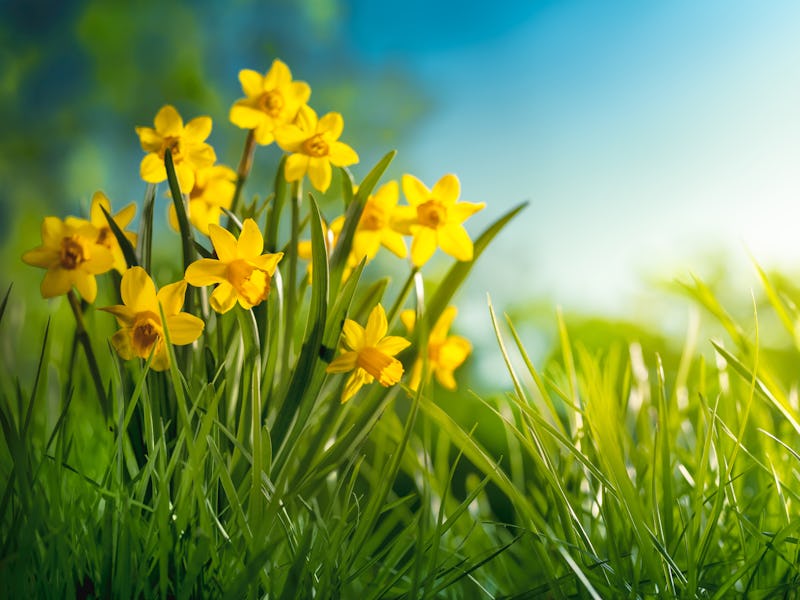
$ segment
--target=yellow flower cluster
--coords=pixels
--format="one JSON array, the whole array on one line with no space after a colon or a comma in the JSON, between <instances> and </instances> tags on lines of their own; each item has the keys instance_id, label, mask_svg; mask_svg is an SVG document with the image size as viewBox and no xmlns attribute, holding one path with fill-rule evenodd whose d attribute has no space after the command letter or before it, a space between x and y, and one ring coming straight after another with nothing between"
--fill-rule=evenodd
<instances>
[{"instance_id":1,"label":"yellow flower cluster","mask_svg":"<svg viewBox=\"0 0 800 600\"><path fill-rule=\"evenodd\" d=\"M120 329L110 339L120 358L150 360L150 369L164 370L170 367L167 340L179 346L196 342L206 328L202 318L181 310L189 287L215 286L207 304L222 315L238 305L246 311L266 301L284 252L264 253L265 240L255 219L244 218L238 237L219 223L224 212L232 209L249 170L254 146L275 143L286 153L282 175L286 182L299 182L307 175L313 187L324 193L330 186L334 167L347 167L360 161L353 148L339 139L344 131L343 115L332 111L320 117L308 104L312 91L307 83L293 80L289 67L277 59L265 74L247 68L238 73L244 96L233 103L229 115L231 123L248 131L245 156L238 172L217 162L217 155L207 140L213 128L210 116L200 116L185 122L174 106L166 105L156 113L152 127L135 127L144 155L139 168L141 179L153 185L168 179L167 150L182 194L180 199L191 224L211 241L212 253L187 265L182 279L157 289L151 275L132 258L138 236L126 230L137 212L133 203L112 216L109 200L100 191L93 196L88 219L46 217L42 224L42 244L21 257L28 264L46 269L40 290L46 299L77 290L85 301L93 303L97 295L96 276L115 268L122 276L118 296L122 303L99 309L115 316ZM446 174L430 188L408 173L399 181L386 182L367 198L353 237L347 273L361 261L372 261L382 246L401 259L409 258L414 274L439 249L460 262L473 259L473 243L462 224L485 205L459 201L460 184L456 175ZM380 302L372 310L364 327L350 318L344 321L341 337L342 351L326 368L330 374L350 372L340 400L347 401L364 385L376 381L385 387L400 383L405 371L396 355L411 344L405 337L388 335L389 322ZM447 335L457 310L449 306L430 332L426 358L437 380L446 388L455 388L454 370L461 365L472 349L467 339ZM326 226L328 251L332 253L346 220L342 215ZM422 356L413 368L408 387L416 390L421 383ZM310 259L310 244L301 242L290 250ZM413 312L405 311L400 316L410 333L414 325ZM174 201L169 208L169 223L180 230ZM399 205L401 188L407 204Z\"/></svg>"}]
</instances>

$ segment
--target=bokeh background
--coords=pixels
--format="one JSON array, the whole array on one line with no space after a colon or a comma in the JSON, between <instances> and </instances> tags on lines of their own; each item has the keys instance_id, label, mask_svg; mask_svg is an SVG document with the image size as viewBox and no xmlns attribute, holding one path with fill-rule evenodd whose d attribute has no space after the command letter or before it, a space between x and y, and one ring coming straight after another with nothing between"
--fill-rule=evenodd
<instances>
[{"instance_id":1,"label":"bokeh background","mask_svg":"<svg viewBox=\"0 0 800 600\"><path fill-rule=\"evenodd\" d=\"M492 344L485 297L524 322L553 321L554 307L628 321L664 320L664 306L651 298L657 283L693 274L730 280L746 296L752 271L748 253L764 264L792 271L800 262L798 235L800 188L800 3L792 1L671 0L667 2L567 0L511 0L483 3L404 0L139 1L91 0L7 0L0 5L0 112L4 129L0 139L0 230L3 290L14 280L18 297L37 304L40 272L20 264L20 252L39 244L38 227L43 214L79 214L97 189L105 190L116 207L143 198L145 185L137 178L141 151L133 126L151 124L158 107L171 102L186 118L209 113L216 124L210 140L222 163L236 166L245 134L227 122L228 106L241 95L236 73L243 67L266 71L277 56L289 64L295 76L312 84L312 104L320 113L335 109L345 115L345 140L358 149L362 160L352 170L359 180L386 150L400 150L388 176L412 172L430 185L448 171L461 177L463 200L487 202L487 208L468 225L473 234L516 203L526 200L531 204L485 254L458 300L462 311L456 326L480 345ZM484 382L502 369L495 348L472 365ZM271 171L257 166L247 194L267 194ZM534 351L547 348L553 329L532 327L527 341ZM258 149L257 163L277 160L275 149ZM34 309L17 308L19 321Z\"/></svg>"}]
</instances>

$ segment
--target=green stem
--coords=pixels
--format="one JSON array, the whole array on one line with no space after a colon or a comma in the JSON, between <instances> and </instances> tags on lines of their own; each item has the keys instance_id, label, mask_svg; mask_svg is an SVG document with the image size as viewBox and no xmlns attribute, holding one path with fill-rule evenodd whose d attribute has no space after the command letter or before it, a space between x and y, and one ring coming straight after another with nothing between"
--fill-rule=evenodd
<instances>
[{"instance_id":1,"label":"green stem","mask_svg":"<svg viewBox=\"0 0 800 600\"><path fill-rule=\"evenodd\" d=\"M288 374L288 366L293 344L295 328L295 317L297 301L297 272L300 218L300 205L302 198L302 180L292 183L291 214L291 235L288 256L289 261L287 277L287 284L284 289L286 305L286 325L283 352L283 367L282 371L284 375Z\"/></svg>"},{"instance_id":2,"label":"green stem","mask_svg":"<svg viewBox=\"0 0 800 600\"><path fill-rule=\"evenodd\" d=\"M107 421L109 418L109 404L102 381L99 367L91 345L90 339L86 330L81 307L79 302L73 290L69 290L67 293L68 300L76 320L76 337L83 347L87 360L91 376L93 380L104 417Z\"/></svg>"},{"instance_id":3,"label":"green stem","mask_svg":"<svg viewBox=\"0 0 800 600\"><path fill-rule=\"evenodd\" d=\"M249 130L245 143L239 165L237 171L237 177L236 186L230 209L234 214L238 210L241 193L252 167L255 148L254 130Z\"/></svg>"},{"instance_id":4,"label":"green stem","mask_svg":"<svg viewBox=\"0 0 800 600\"><path fill-rule=\"evenodd\" d=\"M413 266L402 288L389 312L387 313L387 317L390 327L396 318L399 311L409 294L411 289L414 284L415 278L419 271L419 267Z\"/></svg>"}]
</instances>

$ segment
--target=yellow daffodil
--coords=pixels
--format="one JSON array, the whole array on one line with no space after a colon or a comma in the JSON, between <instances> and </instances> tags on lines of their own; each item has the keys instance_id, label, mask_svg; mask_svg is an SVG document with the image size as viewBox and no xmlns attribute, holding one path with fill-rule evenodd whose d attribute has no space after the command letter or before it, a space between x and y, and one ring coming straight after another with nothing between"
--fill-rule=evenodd
<instances>
[{"instance_id":1,"label":"yellow daffodil","mask_svg":"<svg viewBox=\"0 0 800 600\"><path fill-rule=\"evenodd\" d=\"M278 145L285 151L291 153L285 163L285 177L288 182L299 181L307 172L312 184L318 191L325 192L330 185L332 174L332 166L346 166L357 163L359 158L356 152L348 145L338 141L343 129L344 123L341 114L332 111L319 119L314 110L307 106L302 106L294 123L276 130L275 134Z\"/></svg>"},{"instance_id":2,"label":"yellow daffodil","mask_svg":"<svg viewBox=\"0 0 800 600\"><path fill-rule=\"evenodd\" d=\"M370 313L366 329L351 319L346 319L342 332L343 352L330 363L326 370L329 373L341 373L353 371L346 383L341 399L342 404L350 399L363 385L371 383L377 379L380 384L387 387L398 383L403 374L403 366L394 356L411 344L408 340L399 336L386 336L388 325L386 315L382 306L378 304Z\"/></svg>"},{"instance_id":3,"label":"yellow daffodil","mask_svg":"<svg viewBox=\"0 0 800 600\"><path fill-rule=\"evenodd\" d=\"M445 253L460 261L468 261L473 259L473 244L462 223L473 214L485 207L484 203L475 203L457 202L460 192L460 184L456 175L448 174L444 176L430 189L414 176L406 174L402 179L403 192L408 202L416 211L415 217L409 224L409 230L413 237L411 248L412 263L416 266L422 266L431 258L437 247L441 248Z\"/></svg>"},{"instance_id":4,"label":"yellow daffodil","mask_svg":"<svg viewBox=\"0 0 800 600\"><path fill-rule=\"evenodd\" d=\"M209 234L218 258L214 259L201 259L189 265L185 273L185 278L192 286L204 286L218 284L210 298L210 304L215 311L222 313L229 311L237 302L245 309L249 309L259 304L267 298L270 290L270 281L284 253L263 254L263 237L254 219L249 218L244 221L242 230L238 240L227 230L214 224L209 225Z\"/></svg>"},{"instance_id":5,"label":"yellow daffodil","mask_svg":"<svg viewBox=\"0 0 800 600\"><path fill-rule=\"evenodd\" d=\"M116 237L110 227L102 209L104 208L106 212L111 213L111 204L104 192L98 191L93 195L90 210L90 222L98 231L97 242L109 249L113 257L113 267L121 274L127 270L128 266L121 248ZM116 224L135 248L137 240L137 234L124 229L129 225L135 216L136 208L135 203L131 203L111 217Z\"/></svg>"},{"instance_id":6,"label":"yellow daffodil","mask_svg":"<svg viewBox=\"0 0 800 600\"><path fill-rule=\"evenodd\" d=\"M98 242L98 230L90 222L72 217L65 221L55 217L47 217L43 220L41 231L42 245L24 253L21 259L27 264L47 269L41 284L41 294L45 298L66 294L74 286L86 301L94 303L97 293L96 275L104 273L113 267L114 259L108 248Z\"/></svg>"},{"instance_id":7,"label":"yellow daffodil","mask_svg":"<svg viewBox=\"0 0 800 600\"><path fill-rule=\"evenodd\" d=\"M126 271L122 278L120 289L121 297L124 304L100 308L115 316L121 328L111 337L111 343L120 356L126 361L136 357L147 359L153 351L151 369L158 371L169 369L169 355L165 342L164 324L161 318L162 310L171 343L175 345L184 345L194 342L204 330L204 322L196 316L181 311L184 301L187 284L184 280L164 286L157 293L154 283L145 270L140 267L132 267Z\"/></svg>"},{"instance_id":8,"label":"yellow daffodil","mask_svg":"<svg viewBox=\"0 0 800 600\"><path fill-rule=\"evenodd\" d=\"M218 225L221 217L223 208L228 209L231 205L236 185L236 173L230 168L221 164L199 169L195 172L195 183L189 195L188 217L190 222L204 235L208 235L208 225L213 224ZM177 232L178 222L173 202L169 206L169 223Z\"/></svg>"},{"instance_id":9,"label":"yellow daffodil","mask_svg":"<svg viewBox=\"0 0 800 600\"><path fill-rule=\"evenodd\" d=\"M451 390L457 389L454 377L454 372L466 359L471 352L472 346L468 340L460 336L448 334L451 325L457 314L457 308L449 305L443 312L430 332L428 340L428 359L431 371L442 386ZM422 360L418 359L413 368L411 376L410 387L414 390L418 389L422 373ZM400 317L410 334L414 327L416 318L414 310L408 309L401 312Z\"/></svg>"},{"instance_id":10,"label":"yellow daffodil","mask_svg":"<svg viewBox=\"0 0 800 600\"><path fill-rule=\"evenodd\" d=\"M367 199L353 239L353 255L359 260L365 257L369 260L373 259L382 245L399 257L405 259L408 251L399 226L398 215L401 214L400 209L408 207L398 207L399 187L397 181L390 181L382 186L372 195Z\"/></svg>"},{"instance_id":11,"label":"yellow daffodil","mask_svg":"<svg viewBox=\"0 0 800 600\"><path fill-rule=\"evenodd\" d=\"M238 127L253 130L255 140L258 144L267 145L274 141L274 133L277 128L290 123L294 120L300 108L308 102L311 91L307 82L293 81L289 68L281 61L276 59L268 72L264 75L250 69L240 70L239 79L246 97L235 102L230 111L229 120Z\"/></svg>"},{"instance_id":12,"label":"yellow daffodil","mask_svg":"<svg viewBox=\"0 0 800 600\"><path fill-rule=\"evenodd\" d=\"M325 244L328 257L330 258L337 243L346 218L342 215L334 219L328 227L323 219L322 227L325 234ZM312 261L312 246L310 240L300 240L298 244L298 257L303 260ZM351 250L342 273L342 279L346 280L349 275L359 262ZM308 263L307 272L311 279L313 269L311 262Z\"/></svg>"},{"instance_id":13,"label":"yellow daffodil","mask_svg":"<svg viewBox=\"0 0 800 600\"><path fill-rule=\"evenodd\" d=\"M176 173L182 192L187 193L194 187L195 170L213 165L216 160L215 152L211 146L204 142L212 130L212 119L207 116L198 117L188 122L185 126L179 113L174 107L167 105L159 110L154 121L155 128L145 127L136 127L136 132L139 136L142 149L148 153L141 162L140 173L143 180L152 183L158 183L167 179L164 157L167 147L171 150Z\"/></svg>"}]
</instances>

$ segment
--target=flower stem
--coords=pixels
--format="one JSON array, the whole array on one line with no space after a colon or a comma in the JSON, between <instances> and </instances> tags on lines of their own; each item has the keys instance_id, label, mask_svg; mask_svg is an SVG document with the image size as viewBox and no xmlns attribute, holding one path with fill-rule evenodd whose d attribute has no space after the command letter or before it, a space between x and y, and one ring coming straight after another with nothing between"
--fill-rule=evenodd
<instances>
[{"instance_id":1,"label":"flower stem","mask_svg":"<svg viewBox=\"0 0 800 600\"><path fill-rule=\"evenodd\" d=\"M254 130L249 130L245 143L239 165L237 171L237 178L235 190L230 209L234 214L238 211L241 192L252 168L255 145Z\"/></svg>"},{"instance_id":2,"label":"flower stem","mask_svg":"<svg viewBox=\"0 0 800 600\"><path fill-rule=\"evenodd\" d=\"M106 395L97 361L91 345L90 339L86 330L81 307L79 302L73 290L69 290L67 293L68 300L76 320L76 337L83 347L87 360L91 376L93 380L104 417L107 421L109 418L109 411L108 400Z\"/></svg>"},{"instance_id":3,"label":"flower stem","mask_svg":"<svg viewBox=\"0 0 800 600\"><path fill-rule=\"evenodd\" d=\"M415 277L418 272L419 267L413 266L403 286L390 310L387 314L387 319L390 326L392 325L404 303L415 281Z\"/></svg>"},{"instance_id":4,"label":"flower stem","mask_svg":"<svg viewBox=\"0 0 800 600\"><path fill-rule=\"evenodd\" d=\"M286 312L286 325L283 352L283 372L288 374L288 364L293 343L295 327L295 317L297 297L297 271L299 236L300 220L300 205L302 197L302 180L292 183L291 206L291 235L288 256L289 261L287 277L287 284L285 288Z\"/></svg>"}]
</instances>

